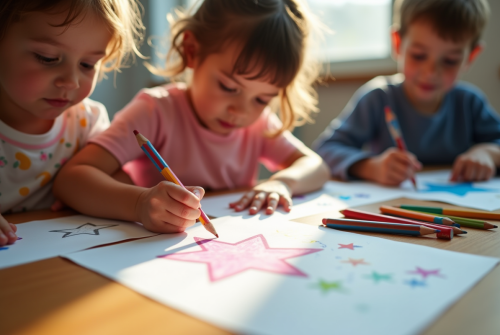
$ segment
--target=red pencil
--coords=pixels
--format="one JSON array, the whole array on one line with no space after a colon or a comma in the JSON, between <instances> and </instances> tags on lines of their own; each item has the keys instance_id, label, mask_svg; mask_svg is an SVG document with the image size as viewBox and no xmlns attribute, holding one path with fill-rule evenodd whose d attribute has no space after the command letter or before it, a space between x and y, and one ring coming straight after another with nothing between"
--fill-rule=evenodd
<instances>
[{"instance_id":1,"label":"red pencil","mask_svg":"<svg viewBox=\"0 0 500 335\"><path fill-rule=\"evenodd\" d=\"M396 117L392 111L389 106L386 106L384 112L385 110L385 117L388 128L391 135L393 139L396 143L398 148L402 151L407 151L407 148L403 139L400 127L398 121ZM410 179L415 189L418 190L417 186L416 181L413 175Z\"/></svg>"},{"instance_id":2,"label":"red pencil","mask_svg":"<svg viewBox=\"0 0 500 335\"><path fill-rule=\"evenodd\" d=\"M439 238L444 239L451 240L455 234L463 234L468 233L456 227L442 225L432 224L425 222L420 221L394 217L381 214L377 214L359 210L353 209L346 209L340 211L345 217L353 219L368 220L386 222L392 223L409 224L413 225L417 224L426 226L430 228L438 229L441 231L435 235Z\"/></svg>"}]
</instances>

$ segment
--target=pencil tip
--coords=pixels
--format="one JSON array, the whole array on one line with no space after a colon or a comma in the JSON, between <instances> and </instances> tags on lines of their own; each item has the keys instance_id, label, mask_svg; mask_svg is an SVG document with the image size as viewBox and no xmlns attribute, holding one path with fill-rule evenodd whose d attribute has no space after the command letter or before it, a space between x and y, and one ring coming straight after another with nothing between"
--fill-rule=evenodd
<instances>
[{"instance_id":1,"label":"pencil tip","mask_svg":"<svg viewBox=\"0 0 500 335\"><path fill-rule=\"evenodd\" d=\"M493 228L498 228L498 226L497 225L493 225Z\"/></svg>"},{"instance_id":2,"label":"pencil tip","mask_svg":"<svg viewBox=\"0 0 500 335\"><path fill-rule=\"evenodd\" d=\"M219 238L219 235L217 234L214 235L218 238Z\"/></svg>"},{"instance_id":3,"label":"pencil tip","mask_svg":"<svg viewBox=\"0 0 500 335\"><path fill-rule=\"evenodd\" d=\"M133 130L134 135L138 135L140 133L136 130Z\"/></svg>"},{"instance_id":4,"label":"pencil tip","mask_svg":"<svg viewBox=\"0 0 500 335\"><path fill-rule=\"evenodd\" d=\"M466 234L469 232L465 231L462 230L460 233L461 234Z\"/></svg>"}]
</instances>

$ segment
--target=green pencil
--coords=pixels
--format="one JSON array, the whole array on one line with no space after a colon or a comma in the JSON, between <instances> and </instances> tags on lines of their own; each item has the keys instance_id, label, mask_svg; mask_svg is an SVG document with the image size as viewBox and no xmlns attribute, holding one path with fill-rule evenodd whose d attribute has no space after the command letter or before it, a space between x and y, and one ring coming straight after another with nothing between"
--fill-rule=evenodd
<instances>
[{"instance_id":1,"label":"green pencil","mask_svg":"<svg viewBox=\"0 0 500 335\"><path fill-rule=\"evenodd\" d=\"M485 221L478 220L474 219L459 217L447 215L438 214L429 212L423 210L411 209L413 211L415 211L434 215L440 217L445 217L450 218L450 219L464 227L480 229L488 229L497 228L497 226ZM407 210L410 210L407 206L403 207ZM405 205L400 206L402 207Z\"/></svg>"}]
</instances>

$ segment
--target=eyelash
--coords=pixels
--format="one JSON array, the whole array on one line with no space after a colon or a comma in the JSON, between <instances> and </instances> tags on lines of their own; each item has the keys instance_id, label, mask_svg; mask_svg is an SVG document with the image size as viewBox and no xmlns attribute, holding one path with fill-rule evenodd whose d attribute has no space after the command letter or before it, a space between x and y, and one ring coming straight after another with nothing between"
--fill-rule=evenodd
<instances>
[{"instance_id":1,"label":"eyelash","mask_svg":"<svg viewBox=\"0 0 500 335\"><path fill-rule=\"evenodd\" d=\"M41 64L48 65L52 65L58 61L60 59L56 58L53 58L45 57L36 53L34 53L35 57ZM82 63L79 64L86 70L94 70L95 66L94 64Z\"/></svg>"},{"instance_id":2,"label":"eyelash","mask_svg":"<svg viewBox=\"0 0 500 335\"><path fill-rule=\"evenodd\" d=\"M221 82L219 82L219 85L222 90L226 92L233 93L237 92L236 91L236 89L229 88L226 86Z\"/></svg>"},{"instance_id":3,"label":"eyelash","mask_svg":"<svg viewBox=\"0 0 500 335\"><path fill-rule=\"evenodd\" d=\"M264 101L259 98L256 98L257 103L261 104L262 105L266 105L269 103L265 101Z\"/></svg>"},{"instance_id":4,"label":"eyelash","mask_svg":"<svg viewBox=\"0 0 500 335\"><path fill-rule=\"evenodd\" d=\"M35 54L34 53L35 57L40 63L47 65L50 65L58 61L58 58L51 58L45 57L36 53Z\"/></svg>"}]
</instances>

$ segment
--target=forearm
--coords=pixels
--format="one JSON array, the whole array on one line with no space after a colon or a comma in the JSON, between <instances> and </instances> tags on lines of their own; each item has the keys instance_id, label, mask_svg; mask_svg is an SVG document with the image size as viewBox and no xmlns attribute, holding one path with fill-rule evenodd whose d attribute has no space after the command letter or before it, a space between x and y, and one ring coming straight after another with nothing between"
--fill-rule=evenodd
<instances>
[{"instance_id":1,"label":"forearm","mask_svg":"<svg viewBox=\"0 0 500 335\"><path fill-rule=\"evenodd\" d=\"M130 221L139 221L135 210L138 199L144 188L119 182L104 172L94 167L87 165L75 165L61 170L54 183L54 194L65 203L76 210L84 214L100 217Z\"/></svg>"},{"instance_id":2,"label":"forearm","mask_svg":"<svg viewBox=\"0 0 500 335\"><path fill-rule=\"evenodd\" d=\"M321 188L323 185L330 177L329 169L323 160L319 156L315 155L313 156L304 156L299 158L289 167L278 172L271 177L270 180L278 180L287 184L290 189L292 194L301 194L310 192Z\"/></svg>"}]
</instances>

